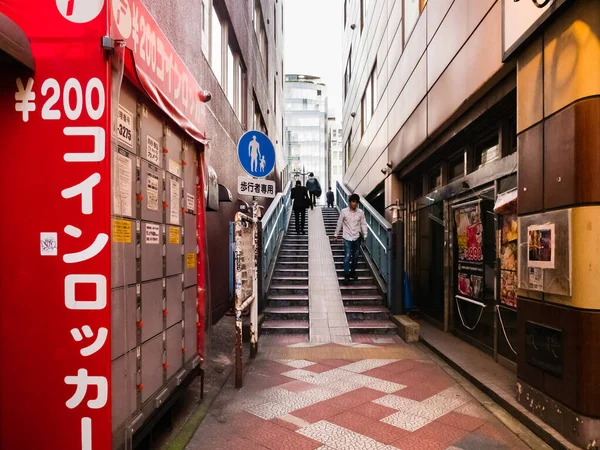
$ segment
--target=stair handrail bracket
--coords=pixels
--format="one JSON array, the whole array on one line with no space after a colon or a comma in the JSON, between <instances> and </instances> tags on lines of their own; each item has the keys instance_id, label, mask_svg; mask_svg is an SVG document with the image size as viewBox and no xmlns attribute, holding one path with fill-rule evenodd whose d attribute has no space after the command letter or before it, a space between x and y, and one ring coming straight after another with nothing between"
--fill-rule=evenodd
<instances>
[{"instance_id":1,"label":"stair handrail bracket","mask_svg":"<svg viewBox=\"0 0 600 450\"><path fill-rule=\"evenodd\" d=\"M275 262L277 254L277 246L279 239L285 232L291 206L291 180L286 185L282 193L278 193L265 213L261 221L263 233L262 234L262 257L263 279L267 277L270 272L271 265ZM266 284L263 289L269 289Z\"/></svg>"},{"instance_id":2,"label":"stair handrail bracket","mask_svg":"<svg viewBox=\"0 0 600 450\"><path fill-rule=\"evenodd\" d=\"M365 242L364 246L376 267L387 288L387 301L388 307L391 303L391 290L390 275L392 271L392 226L363 196L359 196L360 200L359 208L364 212L369 233ZM352 193L341 183L336 181L337 206L340 210L349 205L349 198Z\"/></svg>"},{"instance_id":3,"label":"stair handrail bracket","mask_svg":"<svg viewBox=\"0 0 600 450\"><path fill-rule=\"evenodd\" d=\"M236 388L242 388L243 366L242 333L243 335L242 314L245 309L250 308L250 325L251 357L255 356L258 350L258 256L259 252L258 231L259 224L258 211L258 202L256 197L253 197L253 216L251 217L241 212L236 212L234 223L235 248L234 252L235 268L235 367L236 375L235 380ZM251 227L251 247L244 238L248 239L248 231ZM246 254L243 253L244 245L246 244ZM251 250L251 255L247 254Z\"/></svg>"}]
</instances>

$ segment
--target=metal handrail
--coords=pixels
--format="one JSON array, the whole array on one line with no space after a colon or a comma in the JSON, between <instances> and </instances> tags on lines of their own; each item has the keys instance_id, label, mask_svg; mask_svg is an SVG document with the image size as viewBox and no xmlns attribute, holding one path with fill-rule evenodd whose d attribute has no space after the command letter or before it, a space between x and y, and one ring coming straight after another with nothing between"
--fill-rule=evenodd
<instances>
[{"instance_id":1,"label":"metal handrail","mask_svg":"<svg viewBox=\"0 0 600 450\"><path fill-rule=\"evenodd\" d=\"M280 235L285 232L287 218L290 208L291 186L291 180L286 185L282 193L278 193L265 213L261 221L263 232L262 236L263 260L262 264L264 276L268 274L268 270L275 256L276 244Z\"/></svg>"},{"instance_id":2,"label":"metal handrail","mask_svg":"<svg viewBox=\"0 0 600 450\"><path fill-rule=\"evenodd\" d=\"M360 196L360 202L359 207L365 214L365 218L369 232L365 244L366 249L374 263L381 277L387 285L388 306L390 306L392 296L391 291L390 276L392 269L392 254L391 250L392 240L392 226L383 216L376 211L364 197ZM338 208L343 204L348 205L351 192L342 184L336 181L337 202Z\"/></svg>"}]
</instances>

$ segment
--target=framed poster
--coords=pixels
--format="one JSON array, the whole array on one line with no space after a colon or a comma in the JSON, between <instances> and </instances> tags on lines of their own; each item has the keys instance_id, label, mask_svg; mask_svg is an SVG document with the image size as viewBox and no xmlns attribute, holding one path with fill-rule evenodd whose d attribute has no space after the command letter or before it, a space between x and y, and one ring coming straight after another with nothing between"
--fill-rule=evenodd
<instances>
[{"instance_id":1,"label":"framed poster","mask_svg":"<svg viewBox=\"0 0 600 450\"><path fill-rule=\"evenodd\" d=\"M543 225L533 225L528 227L527 232L528 242L527 246L528 254L528 267L532 268L551 269L555 268L555 224L545 224Z\"/></svg>"},{"instance_id":2,"label":"framed poster","mask_svg":"<svg viewBox=\"0 0 600 450\"><path fill-rule=\"evenodd\" d=\"M481 210L480 201L457 207L454 212L455 216L458 256L458 261L468 261L479 262L483 261L483 224L481 218Z\"/></svg>"}]
</instances>

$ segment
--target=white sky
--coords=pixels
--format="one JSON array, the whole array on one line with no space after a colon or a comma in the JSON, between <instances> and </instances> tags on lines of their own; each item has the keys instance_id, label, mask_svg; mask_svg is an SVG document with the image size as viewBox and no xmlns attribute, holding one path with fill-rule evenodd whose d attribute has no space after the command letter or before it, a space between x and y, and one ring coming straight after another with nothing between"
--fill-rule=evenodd
<instances>
[{"instance_id":1,"label":"white sky","mask_svg":"<svg viewBox=\"0 0 600 450\"><path fill-rule=\"evenodd\" d=\"M341 122L342 106L342 83L343 79L342 64L343 0L284 0L284 70L286 74L303 74L321 77L328 90L330 115L335 114L337 120Z\"/></svg>"}]
</instances>

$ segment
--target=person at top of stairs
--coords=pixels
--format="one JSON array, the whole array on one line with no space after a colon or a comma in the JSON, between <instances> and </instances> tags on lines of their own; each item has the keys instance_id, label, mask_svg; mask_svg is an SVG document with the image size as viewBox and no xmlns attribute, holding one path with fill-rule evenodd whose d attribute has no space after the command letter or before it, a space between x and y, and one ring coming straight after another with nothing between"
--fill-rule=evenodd
<instances>
[{"instance_id":1,"label":"person at top of stairs","mask_svg":"<svg viewBox=\"0 0 600 450\"><path fill-rule=\"evenodd\" d=\"M291 196L293 203L293 208L295 216L295 223L296 235L307 233L304 231L306 219L306 210L309 206L310 200L307 188L301 185L301 181L297 179L295 187L292 189Z\"/></svg>"},{"instance_id":2,"label":"person at top of stairs","mask_svg":"<svg viewBox=\"0 0 600 450\"><path fill-rule=\"evenodd\" d=\"M342 209L333 238L335 242L339 233L343 228L344 250L344 280L347 284L350 278L356 279L356 269L361 239L366 239L368 230L365 218L364 212L358 209L360 198L357 194L352 194L349 199L349 207Z\"/></svg>"},{"instance_id":3,"label":"person at top of stairs","mask_svg":"<svg viewBox=\"0 0 600 450\"><path fill-rule=\"evenodd\" d=\"M311 172L308 179L306 183L306 187L310 195L311 205L311 211L316 205L316 201L321 195L321 187L319 182L312 172Z\"/></svg>"},{"instance_id":4,"label":"person at top of stairs","mask_svg":"<svg viewBox=\"0 0 600 450\"><path fill-rule=\"evenodd\" d=\"M334 194L331 187L329 187L329 189L327 193L326 194L327 205L329 208L333 208L334 204Z\"/></svg>"}]
</instances>

